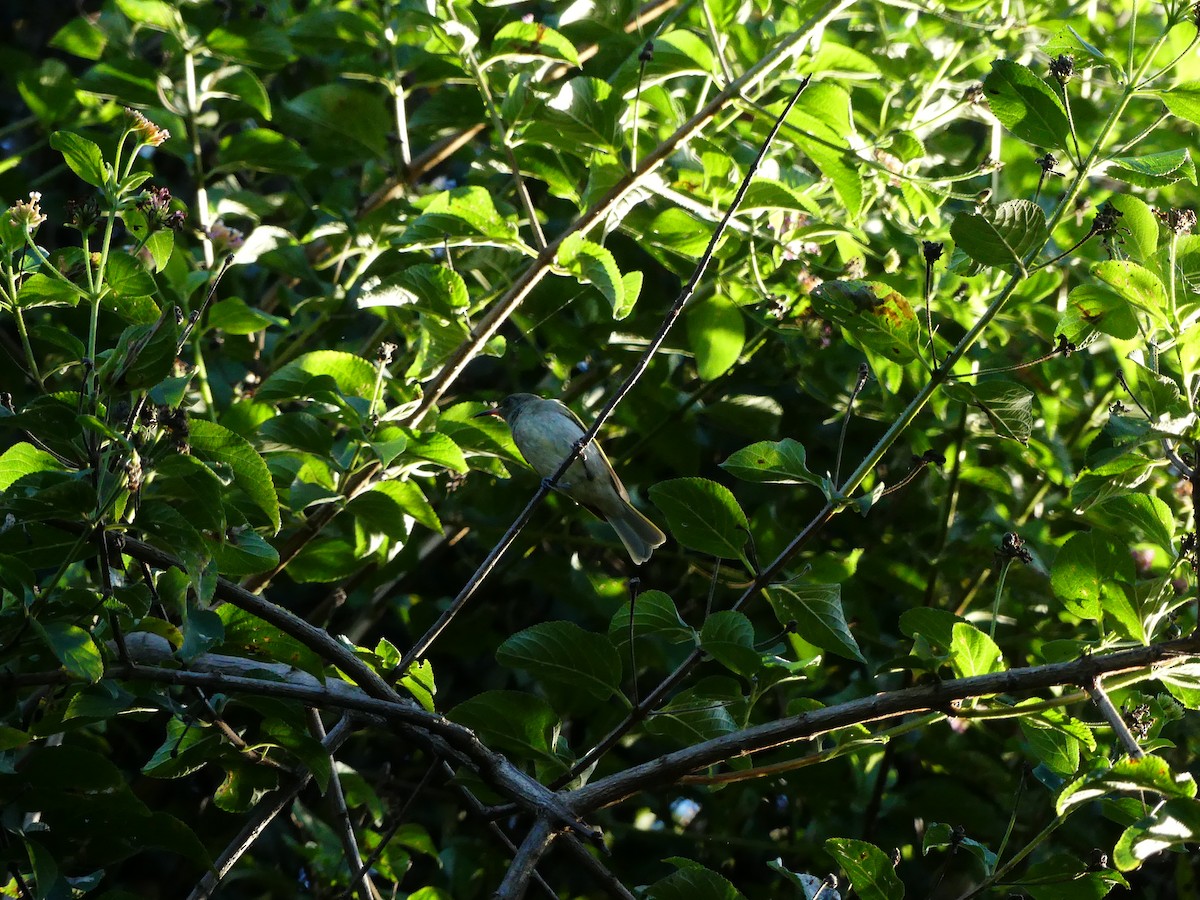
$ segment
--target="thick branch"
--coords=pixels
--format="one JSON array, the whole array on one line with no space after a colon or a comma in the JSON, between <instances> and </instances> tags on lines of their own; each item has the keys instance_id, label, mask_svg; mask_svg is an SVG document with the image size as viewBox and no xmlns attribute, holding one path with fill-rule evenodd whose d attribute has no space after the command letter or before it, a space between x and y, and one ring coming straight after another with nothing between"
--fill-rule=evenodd
<instances>
[{"instance_id":1,"label":"thick branch","mask_svg":"<svg viewBox=\"0 0 1200 900\"><path fill-rule=\"evenodd\" d=\"M521 900L524 896L530 879L534 872L538 862L553 841L556 835L549 822L543 819L538 819L531 828L507 871L503 880L493 896L493 900Z\"/></svg>"},{"instance_id":2,"label":"thick branch","mask_svg":"<svg viewBox=\"0 0 1200 900\"><path fill-rule=\"evenodd\" d=\"M949 710L956 701L1005 693L1020 693L1068 684L1091 686L1099 676L1153 667L1166 661L1200 654L1200 638L1195 636L1100 656L1086 656L1074 661L1022 668L883 693L746 729L673 752L565 794L572 808L582 815L619 801L645 789L669 783L698 768L809 739L845 727L926 711Z\"/></svg>"}]
</instances>

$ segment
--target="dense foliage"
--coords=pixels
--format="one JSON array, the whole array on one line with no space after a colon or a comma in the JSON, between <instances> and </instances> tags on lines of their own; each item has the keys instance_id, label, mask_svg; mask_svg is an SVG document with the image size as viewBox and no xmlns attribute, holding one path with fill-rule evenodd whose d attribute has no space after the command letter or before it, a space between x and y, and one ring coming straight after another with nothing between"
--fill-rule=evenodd
<instances>
[{"instance_id":1,"label":"dense foliage","mask_svg":"<svg viewBox=\"0 0 1200 900\"><path fill-rule=\"evenodd\" d=\"M1199 13L1187 4L868 0L671 0L595 2L88 0L23 6L0 39L0 509L0 894L18 897L563 897L734 898L1199 897L1197 536L1200 256L1192 146L1200 118ZM609 527L536 478L501 420L475 417L508 393L560 397L592 426L638 505L673 538L636 568Z\"/></svg>"}]
</instances>

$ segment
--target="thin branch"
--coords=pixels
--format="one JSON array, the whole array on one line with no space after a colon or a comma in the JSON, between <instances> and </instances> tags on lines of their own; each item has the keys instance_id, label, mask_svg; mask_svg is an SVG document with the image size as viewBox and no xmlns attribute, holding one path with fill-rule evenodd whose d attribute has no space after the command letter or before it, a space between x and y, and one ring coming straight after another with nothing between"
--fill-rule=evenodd
<instances>
[{"instance_id":1,"label":"thin branch","mask_svg":"<svg viewBox=\"0 0 1200 900\"><path fill-rule=\"evenodd\" d=\"M1131 758L1140 759L1145 756L1145 752L1139 745L1137 740L1112 702L1103 686L1101 678L1098 674L1086 688L1088 694L1123 745Z\"/></svg>"},{"instance_id":2,"label":"thin branch","mask_svg":"<svg viewBox=\"0 0 1200 900\"><path fill-rule=\"evenodd\" d=\"M364 865L336 766L336 760L333 752L329 752L330 776L327 792L332 810L337 822L337 831L342 842L351 877L352 889L369 900L380 900L380 895ZM311 734L324 745L327 735L319 711L309 707L307 713Z\"/></svg>"},{"instance_id":3,"label":"thin branch","mask_svg":"<svg viewBox=\"0 0 1200 900\"><path fill-rule=\"evenodd\" d=\"M393 822L386 832L381 835L377 845L362 864L357 872L353 873L351 880L352 886L364 874L373 868L382 856L388 844L399 830L405 823L405 816L412 803L429 782L434 774L443 763L436 761L429 766L399 810L393 816ZM353 896L353 886L342 896L347 900Z\"/></svg>"},{"instance_id":4,"label":"thin branch","mask_svg":"<svg viewBox=\"0 0 1200 900\"><path fill-rule=\"evenodd\" d=\"M845 441L850 420L853 414L853 408L855 400L864 387L869 377L870 373L867 363L863 362L859 366L856 382L849 398L840 431L835 461L833 481L836 485L840 479L840 471ZM932 344L932 331L931 333L931 346Z\"/></svg>"},{"instance_id":5,"label":"thin branch","mask_svg":"<svg viewBox=\"0 0 1200 900\"><path fill-rule=\"evenodd\" d=\"M570 835L566 835L562 843L573 857L610 896L623 900L635 900L635 896L597 859L586 849L578 839Z\"/></svg>"},{"instance_id":6,"label":"thin branch","mask_svg":"<svg viewBox=\"0 0 1200 900\"><path fill-rule=\"evenodd\" d=\"M313 777L311 772L305 771L290 784L263 798L255 807L240 831L213 863L208 871L188 896L187 900L207 900L212 897L220 883L238 861L278 815L288 808ZM351 717L345 716L328 734L323 744L331 752L348 737L353 728Z\"/></svg>"}]
</instances>

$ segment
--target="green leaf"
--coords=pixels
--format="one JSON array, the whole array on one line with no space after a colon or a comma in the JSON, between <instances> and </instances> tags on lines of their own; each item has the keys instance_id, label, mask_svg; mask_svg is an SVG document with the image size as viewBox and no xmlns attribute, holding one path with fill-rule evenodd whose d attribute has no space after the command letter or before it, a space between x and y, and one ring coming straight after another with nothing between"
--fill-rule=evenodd
<instances>
[{"instance_id":1,"label":"green leaf","mask_svg":"<svg viewBox=\"0 0 1200 900\"><path fill-rule=\"evenodd\" d=\"M604 636L585 631L574 623L557 621L535 625L510 637L498 648L496 656L501 665L526 670L537 678L576 688L599 700L604 700L619 692L622 669L621 658L613 644Z\"/></svg>"},{"instance_id":2,"label":"green leaf","mask_svg":"<svg viewBox=\"0 0 1200 900\"><path fill-rule=\"evenodd\" d=\"M72 306L77 305L82 294L81 290L70 283L39 273L35 273L24 280L19 289L17 298L19 306L23 309L29 309L37 307Z\"/></svg>"},{"instance_id":3,"label":"green leaf","mask_svg":"<svg viewBox=\"0 0 1200 900\"><path fill-rule=\"evenodd\" d=\"M825 850L836 860L848 877L854 890L862 900L900 900L904 895L904 887L897 876L891 858L877 847L864 841L841 838L831 838L824 843Z\"/></svg>"},{"instance_id":4,"label":"green leaf","mask_svg":"<svg viewBox=\"0 0 1200 900\"><path fill-rule=\"evenodd\" d=\"M475 731L488 746L505 753L527 757L533 755L553 758L555 740L560 723L559 718L549 703L537 695L512 691L485 691L454 707L447 715L451 720Z\"/></svg>"},{"instance_id":5,"label":"green leaf","mask_svg":"<svg viewBox=\"0 0 1200 900\"><path fill-rule=\"evenodd\" d=\"M968 623L958 623L953 626L949 661L958 676L965 677L988 674L1004 670L1002 654L992 638L974 626Z\"/></svg>"},{"instance_id":6,"label":"green leaf","mask_svg":"<svg viewBox=\"0 0 1200 900\"><path fill-rule=\"evenodd\" d=\"M911 362L919 356L920 328L917 318L907 299L888 285L880 282L848 281L825 281L811 293L813 310L820 316L837 324L864 347L900 364Z\"/></svg>"},{"instance_id":7,"label":"green leaf","mask_svg":"<svg viewBox=\"0 0 1200 900\"><path fill-rule=\"evenodd\" d=\"M731 711L743 707L745 702L737 682L726 678L711 678L703 680L698 687L678 693L648 721L646 727L649 733L669 738L679 746L686 747L735 732L739 726Z\"/></svg>"},{"instance_id":8,"label":"green leaf","mask_svg":"<svg viewBox=\"0 0 1200 900\"><path fill-rule=\"evenodd\" d=\"M697 372L703 381L711 381L728 371L737 363L745 344L745 327L743 315L737 305L719 293L688 307L685 320L689 343L696 359Z\"/></svg>"},{"instance_id":9,"label":"green leaf","mask_svg":"<svg viewBox=\"0 0 1200 900\"><path fill-rule=\"evenodd\" d=\"M806 641L822 649L862 663L866 662L847 624L841 603L840 584L816 584L796 587L774 586L766 590L768 599L780 624L786 627L794 623L797 634Z\"/></svg>"},{"instance_id":10,"label":"green leaf","mask_svg":"<svg viewBox=\"0 0 1200 900\"><path fill-rule=\"evenodd\" d=\"M702 39L685 29L668 30L655 39L653 57L636 70L643 74L642 89L682 76L709 76L715 71L715 61L712 51ZM631 78L636 77L632 67L625 72ZM620 89L629 89L622 83Z\"/></svg>"},{"instance_id":11,"label":"green leaf","mask_svg":"<svg viewBox=\"0 0 1200 900\"><path fill-rule=\"evenodd\" d=\"M992 112L1008 130L1019 138L1041 147L1068 149L1069 124L1063 104L1050 86L1026 67L1006 59L993 61L991 71L984 81L984 89Z\"/></svg>"},{"instance_id":12,"label":"green leaf","mask_svg":"<svg viewBox=\"0 0 1200 900\"><path fill-rule=\"evenodd\" d=\"M623 143L619 123L620 111L624 109L624 102L613 94L612 87L599 79L587 77L577 77L569 80L560 87L557 93L537 115L529 119L519 133L523 139L577 155L589 155L594 151L610 153Z\"/></svg>"},{"instance_id":13,"label":"green leaf","mask_svg":"<svg viewBox=\"0 0 1200 900\"><path fill-rule=\"evenodd\" d=\"M1104 586L1116 579L1132 581L1132 561L1127 553L1122 552L1111 539L1094 531L1073 534L1055 557L1051 574L1051 587L1073 614L1089 619L1100 619Z\"/></svg>"},{"instance_id":14,"label":"green leaf","mask_svg":"<svg viewBox=\"0 0 1200 900\"><path fill-rule=\"evenodd\" d=\"M1056 801L1056 810L1059 815L1064 815L1081 804L1112 794L1126 792L1134 793L1149 792L1168 798L1190 800L1197 796L1196 780L1188 773L1175 774L1161 757L1148 755L1139 759L1122 758L1107 769L1089 772L1063 788Z\"/></svg>"},{"instance_id":15,"label":"green leaf","mask_svg":"<svg viewBox=\"0 0 1200 900\"><path fill-rule=\"evenodd\" d=\"M899 622L901 632L911 638L923 637L930 643L948 652L953 641L953 629L955 625L966 620L946 610L922 607L909 609L902 613Z\"/></svg>"},{"instance_id":16,"label":"green leaf","mask_svg":"<svg viewBox=\"0 0 1200 900\"><path fill-rule=\"evenodd\" d=\"M117 0L116 5L124 15L134 22L161 31L170 31L180 24L180 17L177 9L164 0Z\"/></svg>"},{"instance_id":17,"label":"green leaf","mask_svg":"<svg viewBox=\"0 0 1200 900\"><path fill-rule=\"evenodd\" d=\"M8 448L0 457L0 491L6 490L19 479L30 474L46 471L60 471L64 468L53 455L27 442L20 442Z\"/></svg>"},{"instance_id":18,"label":"green leaf","mask_svg":"<svg viewBox=\"0 0 1200 900\"><path fill-rule=\"evenodd\" d=\"M652 884L646 891L646 900L745 900L744 896L726 879L716 873L691 862L668 876Z\"/></svg>"},{"instance_id":19,"label":"green leaf","mask_svg":"<svg viewBox=\"0 0 1200 900\"><path fill-rule=\"evenodd\" d=\"M546 58L563 61L574 67L580 66L579 56L573 44L561 33L540 22L513 21L503 26L496 34L493 40L493 60L501 58L530 59Z\"/></svg>"},{"instance_id":20,"label":"green leaf","mask_svg":"<svg viewBox=\"0 0 1200 900\"><path fill-rule=\"evenodd\" d=\"M404 519L410 517L436 533L441 534L442 526L434 510L418 485L414 481L389 479L375 483L371 489L359 495L349 504L348 509L376 531L382 533L395 540L406 541L411 530Z\"/></svg>"},{"instance_id":21,"label":"green leaf","mask_svg":"<svg viewBox=\"0 0 1200 900\"><path fill-rule=\"evenodd\" d=\"M1121 157L1113 158L1105 173L1109 177L1117 178L1139 187L1149 188L1166 186L1186 178L1191 183L1196 184L1195 167L1187 148L1131 157Z\"/></svg>"},{"instance_id":22,"label":"green leaf","mask_svg":"<svg viewBox=\"0 0 1200 900\"><path fill-rule=\"evenodd\" d=\"M1138 334L1138 324L1134 308L1124 297L1103 287L1092 284L1084 284L1073 288L1068 296L1066 309L1055 330L1056 334L1061 335L1070 342L1082 346L1091 335L1098 332L1125 340L1131 339Z\"/></svg>"},{"instance_id":23,"label":"green leaf","mask_svg":"<svg viewBox=\"0 0 1200 900\"><path fill-rule=\"evenodd\" d=\"M411 437L405 456L419 457L456 472L465 474L470 470L462 449L448 436L439 432L428 432Z\"/></svg>"},{"instance_id":24,"label":"green leaf","mask_svg":"<svg viewBox=\"0 0 1200 900\"><path fill-rule=\"evenodd\" d=\"M43 638L66 670L73 675L92 683L98 682L104 673L104 664L99 650L91 634L78 626L60 621L54 621L43 624L36 619L32 619Z\"/></svg>"},{"instance_id":25,"label":"green leaf","mask_svg":"<svg viewBox=\"0 0 1200 900\"><path fill-rule=\"evenodd\" d=\"M1124 248L1137 261L1145 263L1153 259L1158 246L1159 224L1150 207L1142 200L1130 193L1119 193L1111 196L1108 201L1121 215L1119 222L1120 227L1127 230L1129 234L1124 234Z\"/></svg>"},{"instance_id":26,"label":"green leaf","mask_svg":"<svg viewBox=\"0 0 1200 900\"><path fill-rule=\"evenodd\" d=\"M1080 763L1080 742L1078 738L1049 726L1041 716L1022 716L1019 724L1034 756L1038 761L1060 776L1070 777L1078 771Z\"/></svg>"},{"instance_id":27,"label":"green leaf","mask_svg":"<svg viewBox=\"0 0 1200 900\"><path fill-rule=\"evenodd\" d=\"M489 246L527 249L520 239L515 222L500 214L490 193L481 186L468 186L440 192L420 201L421 215L409 221L397 242L407 250L426 249L442 250L448 246Z\"/></svg>"},{"instance_id":28,"label":"green leaf","mask_svg":"<svg viewBox=\"0 0 1200 900\"><path fill-rule=\"evenodd\" d=\"M1112 288L1115 293L1162 324L1168 322L1168 304L1165 286L1157 275L1142 266L1127 260L1106 260L1093 266L1091 270L1093 275Z\"/></svg>"},{"instance_id":29,"label":"green leaf","mask_svg":"<svg viewBox=\"0 0 1200 900\"><path fill-rule=\"evenodd\" d=\"M1162 548L1169 557L1175 556L1174 543L1175 523L1173 514L1165 502L1153 495L1142 493L1130 493L1110 498L1091 508L1090 515L1104 524L1116 535L1127 540L1131 531Z\"/></svg>"},{"instance_id":30,"label":"green leaf","mask_svg":"<svg viewBox=\"0 0 1200 900\"><path fill-rule=\"evenodd\" d=\"M723 665L738 674L749 677L762 668L762 657L754 648L754 629L749 619L742 613L730 610L716 612L707 617L700 632L700 647Z\"/></svg>"},{"instance_id":31,"label":"green leaf","mask_svg":"<svg viewBox=\"0 0 1200 900\"><path fill-rule=\"evenodd\" d=\"M122 298L133 298L154 295L157 291L157 286L152 275L140 261L131 255L122 251L111 251L109 258L109 264L105 272L105 281L114 294Z\"/></svg>"},{"instance_id":32,"label":"green leaf","mask_svg":"<svg viewBox=\"0 0 1200 900\"><path fill-rule=\"evenodd\" d=\"M1012 200L978 213L965 213L956 217L951 227L951 235L957 247L977 263L997 267L1023 266L1025 257L1044 246L1049 237L1044 214L1038 205L1028 200Z\"/></svg>"},{"instance_id":33,"label":"green leaf","mask_svg":"<svg viewBox=\"0 0 1200 900\"><path fill-rule=\"evenodd\" d=\"M227 577L240 577L272 570L278 566L280 559L277 551L258 534L248 527L236 534L228 536L223 540L215 543L215 557L219 571Z\"/></svg>"},{"instance_id":34,"label":"green leaf","mask_svg":"<svg viewBox=\"0 0 1200 900\"><path fill-rule=\"evenodd\" d=\"M179 336L179 327L172 309L166 309L152 324L134 325L125 329L118 342L118 349L112 352L100 368L99 373L103 382L117 389L135 390L152 388L171 374L177 356Z\"/></svg>"},{"instance_id":35,"label":"green leaf","mask_svg":"<svg viewBox=\"0 0 1200 900\"><path fill-rule=\"evenodd\" d=\"M733 495L728 489L714 482L699 478L682 478L656 484L649 489L650 498L666 515L671 533L682 545L694 550L723 559L740 559L749 533L748 521Z\"/></svg>"},{"instance_id":36,"label":"green leaf","mask_svg":"<svg viewBox=\"0 0 1200 900\"><path fill-rule=\"evenodd\" d=\"M945 823L932 823L926 828L922 846L922 855L928 855L931 850L948 850L954 854L960 849L965 850L978 861L986 875L991 875L995 868L997 855L985 845L959 833L955 833L956 829Z\"/></svg>"},{"instance_id":37,"label":"green leaf","mask_svg":"<svg viewBox=\"0 0 1200 900\"><path fill-rule=\"evenodd\" d=\"M818 82L807 87L797 102L789 118L789 123L800 130L792 135L797 144L831 183L838 197L844 205L851 221L857 220L863 210L864 194L863 181L857 166L857 158L850 146L849 138L856 133L850 108L850 95L844 88L831 82ZM811 135L823 140L819 143L806 136ZM835 149L830 144L842 149Z\"/></svg>"},{"instance_id":38,"label":"green leaf","mask_svg":"<svg viewBox=\"0 0 1200 900\"><path fill-rule=\"evenodd\" d=\"M306 91L286 103L288 111L314 125L324 140L352 146L361 157L363 150L369 156L384 158L388 152L387 137L389 122L381 94L339 83L332 83L319 86Z\"/></svg>"},{"instance_id":39,"label":"green leaf","mask_svg":"<svg viewBox=\"0 0 1200 900\"><path fill-rule=\"evenodd\" d=\"M330 383L321 378L328 378L342 395L370 399L374 392L376 376L375 368L367 360L347 352L331 350L320 350L305 354L280 368L263 382L254 396L261 401L270 401L302 397L315 388L325 388Z\"/></svg>"},{"instance_id":40,"label":"green leaf","mask_svg":"<svg viewBox=\"0 0 1200 900\"><path fill-rule=\"evenodd\" d=\"M298 142L275 131L263 128L252 128L229 135L221 139L215 171L255 171L277 173L299 177L316 168L317 164Z\"/></svg>"},{"instance_id":41,"label":"green leaf","mask_svg":"<svg viewBox=\"0 0 1200 900\"><path fill-rule=\"evenodd\" d=\"M108 42L108 34L87 16L81 16L65 24L49 41L49 46L81 58L94 61L101 58Z\"/></svg>"},{"instance_id":42,"label":"green leaf","mask_svg":"<svg viewBox=\"0 0 1200 900\"><path fill-rule=\"evenodd\" d=\"M470 303L467 287L461 275L445 265L422 264L406 268L403 272L385 279L362 293L357 301L360 308L383 306L396 307L409 307L447 319L455 319L464 314Z\"/></svg>"},{"instance_id":43,"label":"green leaf","mask_svg":"<svg viewBox=\"0 0 1200 900\"><path fill-rule=\"evenodd\" d=\"M215 56L258 69L279 69L296 58L296 53L285 32L270 24L269 19L255 21L230 17L223 26L219 26L207 34L204 40L205 48ZM353 110L347 110L347 115L352 114ZM348 123L352 129L356 123Z\"/></svg>"},{"instance_id":44,"label":"green leaf","mask_svg":"<svg viewBox=\"0 0 1200 900\"><path fill-rule=\"evenodd\" d=\"M265 330L271 326L286 327L288 320L248 306L242 298L234 297L214 303L208 311L207 330L220 330L229 334L244 335L252 334Z\"/></svg>"},{"instance_id":45,"label":"green leaf","mask_svg":"<svg viewBox=\"0 0 1200 900\"><path fill-rule=\"evenodd\" d=\"M1030 438L1034 421L1032 409L1033 393L1021 384L1002 380L990 380L973 385L963 382L947 385L944 390L948 397L978 408L986 415L994 430L999 436L1027 444Z\"/></svg>"},{"instance_id":46,"label":"green leaf","mask_svg":"<svg viewBox=\"0 0 1200 900\"><path fill-rule=\"evenodd\" d=\"M435 698L437 690L431 662L425 661L420 661L412 664L399 680L398 685L404 689L425 709L430 712L435 712Z\"/></svg>"},{"instance_id":47,"label":"green leaf","mask_svg":"<svg viewBox=\"0 0 1200 900\"><path fill-rule=\"evenodd\" d=\"M180 454L170 454L157 461L144 489L146 500L167 500L194 528L219 533L225 530L226 516L222 498L227 486L210 466L196 456Z\"/></svg>"},{"instance_id":48,"label":"green leaf","mask_svg":"<svg viewBox=\"0 0 1200 900\"><path fill-rule=\"evenodd\" d=\"M605 297L613 309L613 317L618 320L626 318L632 310L632 306L626 302L623 280L612 253L601 245L587 240L577 231L565 237L560 246L556 258L557 264L572 274L582 283L594 285Z\"/></svg>"},{"instance_id":49,"label":"green leaf","mask_svg":"<svg viewBox=\"0 0 1200 900\"><path fill-rule=\"evenodd\" d=\"M672 598L662 591L648 590L638 595L633 605L634 638L649 638L660 637L672 643L696 640L695 632L682 619ZM630 603L625 603L612 617L609 627L609 638L617 645L627 644L629 636Z\"/></svg>"},{"instance_id":50,"label":"green leaf","mask_svg":"<svg viewBox=\"0 0 1200 900\"><path fill-rule=\"evenodd\" d=\"M189 444L202 458L228 466L232 473L234 482L269 519L275 534L280 528L281 524L278 500L270 472L261 456L243 437L218 424L200 419L190 420Z\"/></svg>"},{"instance_id":51,"label":"green leaf","mask_svg":"<svg viewBox=\"0 0 1200 900\"><path fill-rule=\"evenodd\" d=\"M87 183L97 187L103 187L107 179L107 171L100 148L93 142L74 133L65 131L56 131L50 137L50 145L63 154L65 162L77 176Z\"/></svg>"},{"instance_id":52,"label":"green leaf","mask_svg":"<svg viewBox=\"0 0 1200 900\"><path fill-rule=\"evenodd\" d=\"M166 268L174 250L174 232L168 229L154 231L147 239L145 247L153 259L153 272L161 272Z\"/></svg>"},{"instance_id":53,"label":"green leaf","mask_svg":"<svg viewBox=\"0 0 1200 900\"><path fill-rule=\"evenodd\" d=\"M1176 85L1168 90L1159 92L1159 97L1171 113L1195 124L1200 124L1200 81L1188 81Z\"/></svg>"},{"instance_id":54,"label":"green leaf","mask_svg":"<svg viewBox=\"0 0 1200 900\"><path fill-rule=\"evenodd\" d=\"M720 466L731 474L746 481L765 483L809 484L824 488L825 480L808 470L806 463L806 451L802 444L789 438L776 442L764 441L753 444L732 454Z\"/></svg>"}]
</instances>

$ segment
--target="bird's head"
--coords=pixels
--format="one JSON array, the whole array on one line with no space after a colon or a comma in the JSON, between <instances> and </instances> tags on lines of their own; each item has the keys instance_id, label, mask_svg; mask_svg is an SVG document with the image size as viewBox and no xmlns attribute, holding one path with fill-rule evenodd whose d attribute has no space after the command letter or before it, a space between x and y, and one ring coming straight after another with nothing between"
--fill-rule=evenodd
<instances>
[{"instance_id":1,"label":"bird's head","mask_svg":"<svg viewBox=\"0 0 1200 900\"><path fill-rule=\"evenodd\" d=\"M538 402L542 399L536 395L527 393L516 393L503 398L496 407L478 413L473 417L477 418L490 416L503 419L511 426L520 413L532 402Z\"/></svg>"}]
</instances>

